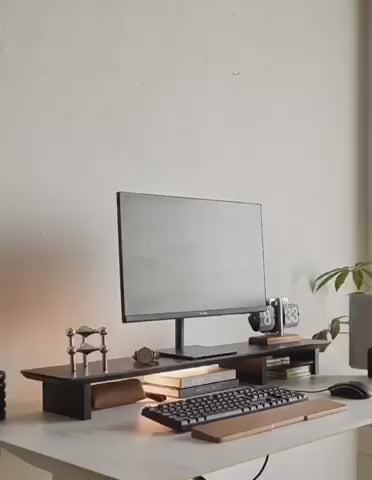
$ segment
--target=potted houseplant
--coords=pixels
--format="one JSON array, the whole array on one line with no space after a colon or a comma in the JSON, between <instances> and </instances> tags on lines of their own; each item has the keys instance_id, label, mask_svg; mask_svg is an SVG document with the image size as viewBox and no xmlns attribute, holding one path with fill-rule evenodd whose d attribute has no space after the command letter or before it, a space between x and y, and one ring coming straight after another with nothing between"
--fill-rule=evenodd
<instances>
[{"instance_id":1,"label":"potted houseplant","mask_svg":"<svg viewBox=\"0 0 372 480\"><path fill-rule=\"evenodd\" d=\"M361 295L365 298L360 298L360 294L366 294L370 287L370 282L372 279L372 272L371 268L372 262L358 262L351 266L347 266L339 267L323 273L316 278L313 285L314 294L328 285L332 284L336 292L343 288L347 280L351 279L353 286L355 286L355 291L350 293L349 306L349 315L342 315L332 319L329 323L327 327L314 334L312 339L334 340L340 334L348 334L349 332L342 331L342 325L349 325L350 336L355 329L355 321L356 317L360 317L360 309L365 308L365 304L370 303L372 308L372 296ZM352 361L353 353L352 343L350 340L350 354L351 366L354 366ZM358 310L357 316L352 314Z\"/></svg>"}]
</instances>

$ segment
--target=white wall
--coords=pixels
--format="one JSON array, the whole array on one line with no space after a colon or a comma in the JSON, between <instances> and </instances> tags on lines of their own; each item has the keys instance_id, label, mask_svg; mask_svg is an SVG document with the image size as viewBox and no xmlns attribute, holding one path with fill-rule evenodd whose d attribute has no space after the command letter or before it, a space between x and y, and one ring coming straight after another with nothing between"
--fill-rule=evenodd
<instances>
[{"instance_id":1,"label":"white wall","mask_svg":"<svg viewBox=\"0 0 372 480\"><path fill-rule=\"evenodd\" d=\"M367 51L366 68L367 74L366 76L368 88L367 87L366 109L367 110L366 115L367 120L366 124L367 144L367 156L366 194L367 206L366 210L367 228L367 250L368 258L372 258L372 188L371 190L372 182L372 103L372 91L370 86L372 78L372 30L371 21L369 19L367 30ZM372 14L372 0L368 0L368 18L370 19Z\"/></svg>"},{"instance_id":2,"label":"white wall","mask_svg":"<svg viewBox=\"0 0 372 480\"><path fill-rule=\"evenodd\" d=\"M0 0L0 322L0 366L8 372L9 398L39 395L39 385L20 376L19 369L66 362L64 330L80 324L108 325L112 358L129 354L143 344L156 348L173 343L173 322L122 325L120 315L115 191L124 190L260 202L264 204L264 227L268 295L285 295L300 303L302 311L301 332L308 335L325 325L331 316L346 312L346 298L323 294L313 297L308 282L323 270L355 261L363 255L361 195L363 188L359 141L359 0L129 0ZM216 343L245 340L250 334L245 316L187 321L186 342ZM342 338L323 358L325 364L347 366L347 344Z\"/></svg>"}]
</instances>

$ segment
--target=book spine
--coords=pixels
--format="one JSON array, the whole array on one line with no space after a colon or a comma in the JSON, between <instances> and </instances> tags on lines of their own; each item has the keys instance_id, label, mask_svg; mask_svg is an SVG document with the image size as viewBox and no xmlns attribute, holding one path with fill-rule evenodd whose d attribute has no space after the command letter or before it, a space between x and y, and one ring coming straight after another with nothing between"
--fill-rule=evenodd
<instances>
[{"instance_id":1,"label":"book spine","mask_svg":"<svg viewBox=\"0 0 372 480\"><path fill-rule=\"evenodd\" d=\"M284 357L282 358L268 358L266 361L267 368L268 367L273 366L290 364L290 358L288 357Z\"/></svg>"},{"instance_id":2,"label":"book spine","mask_svg":"<svg viewBox=\"0 0 372 480\"><path fill-rule=\"evenodd\" d=\"M150 393L157 394L165 395L166 397L179 398L180 398L180 394L181 390L177 388L168 387L164 386L159 386L151 384L144 383L143 386L146 393Z\"/></svg>"},{"instance_id":3,"label":"book spine","mask_svg":"<svg viewBox=\"0 0 372 480\"><path fill-rule=\"evenodd\" d=\"M269 367L268 371L268 374L274 374L279 373L277 374L288 373L298 373L309 372L310 370L310 366L306 365L306 366L297 367L293 367L285 368L287 367L281 368L275 367L271 369Z\"/></svg>"},{"instance_id":4,"label":"book spine","mask_svg":"<svg viewBox=\"0 0 372 480\"><path fill-rule=\"evenodd\" d=\"M198 386L185 388L179 390L179 398L186 398L194 396L217 392L220 391L237 387L239 386L239 379L233 379L231 380L223 381L215 383L210 384L206 384Z\"/></svg>"},{"instance_id":5,"label":"book spine","mask_svg":"<svg viewBox=\"0 0 372 480\"><path fill-rule=\"evenodd\" d=\"M309 370L308 372L304 372L294 373L289 372L287 376L287 379L295 378L300 377L304 377L311 376L311 374Z\"/></svg>"},{"instance_id":6,"label":"book spine","mask_svg":"<svg viewBox=\"0 0 372 480\"><path fill-rule=\"evenodd\" d=\"M195 377L182 378L180 383L179 388L187 388L199 386L214 383L235 379L236 377L236 371L231 369L232 370L226 370L213 373L208 373L204 375L200 375Z\"/></svg>"},{"instance_id":7,"label":"book spine","mask_svg":"<svg viewBox=\"0 0 372 480\"><path fill-rule=\"evenodd\" d=\"M156 385L157 386L161 386L173 388L179 388L180 384L179 379L173 378L162 377L157 375L147 375L149 376L144 376L144 382L150 384Z\"/></svg>"},{"instance_id":8,"label":"book spine","mask_svg":"<svg viewBox=\"0 0 372 480\"><path fill-rule=\"evenodd\" d=\"M311 376L311 372L310 371L306 371L304 372L294 372L274 373L269 373L268 371L268 377L272 380L285 380L293 378L309 376Z\"/></svg>"}]
</instances>

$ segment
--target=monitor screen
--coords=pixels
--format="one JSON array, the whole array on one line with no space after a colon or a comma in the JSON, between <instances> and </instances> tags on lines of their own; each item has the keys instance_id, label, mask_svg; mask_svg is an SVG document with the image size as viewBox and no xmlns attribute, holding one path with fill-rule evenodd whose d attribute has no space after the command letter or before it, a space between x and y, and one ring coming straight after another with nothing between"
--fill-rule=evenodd
<instances>
[{"instance_id":1,"label":"monitor screen","mask_svg":"<svg viewBox=\"0 0 372 480\"><path fill-rule=\"evenodd\" d=\"M141 321L242 313L264 310L266 301L261 206L257 204L197 199L119 192L117 196L118 204L119 244L121 281L122 316L124 321Z\"/></svg>"}]
</instances>

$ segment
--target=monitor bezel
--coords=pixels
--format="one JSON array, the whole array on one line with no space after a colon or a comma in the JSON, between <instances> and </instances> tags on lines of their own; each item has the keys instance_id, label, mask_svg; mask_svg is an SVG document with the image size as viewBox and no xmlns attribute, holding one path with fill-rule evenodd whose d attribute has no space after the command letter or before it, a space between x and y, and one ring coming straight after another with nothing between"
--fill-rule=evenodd
<instances>
[{"instance_id":1,"label":"monitor bezel","mask_svg":"<svg viewBox=\"0 0 372 480\"><path fill-rule=\"evenodd\" d=\"M168 320L173 320L179 318L199 318L215 316L232 315L240 315L265 311L267 307L266 303L263 305L218 309L206 309L202 311L189 311L167 312L148 314L127 315L125 311L125 297L124 274L123 255L122 240L123 236L121 219L122 219L121 205L120 198L122 194L144 195L171 198L178 198L188 200L213 201L213 202L241 204L258 206L260 210L262 248L264 287L265 297L266 297L266 282L265 263L264 246L263 231L262 204L253 202L248 202L216 199L187 197L166 195L134 192L126 192L120 191L116 193L117 209L118 240L119 260L120 286L121 317L123 323L129 323L153 321Z\"/></svg>"}]
</instances>

